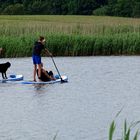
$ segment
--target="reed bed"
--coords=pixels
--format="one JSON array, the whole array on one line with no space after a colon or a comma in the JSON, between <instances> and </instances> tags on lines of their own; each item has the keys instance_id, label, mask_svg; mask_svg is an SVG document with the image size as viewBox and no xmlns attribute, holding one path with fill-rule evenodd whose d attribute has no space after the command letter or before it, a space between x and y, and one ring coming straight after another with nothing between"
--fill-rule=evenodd
<instances>
[{"instance_id":1,"label":"reed bed","mask_svg":"<svg viewBox=\"0 0 140 140\"><path fill-rule=\"evenodd\" d=\"M46 45L53 54L57 56L74 56L97 55L140 55L140 19L125 18L111 17L84 16L0 16L0 47L4 48L3 57L18 57L31 56L32 52L32 47L35 40L37 40L38 36L41 35L45 36L47 39L47 43Z\"/></svg>"}]
</instances>

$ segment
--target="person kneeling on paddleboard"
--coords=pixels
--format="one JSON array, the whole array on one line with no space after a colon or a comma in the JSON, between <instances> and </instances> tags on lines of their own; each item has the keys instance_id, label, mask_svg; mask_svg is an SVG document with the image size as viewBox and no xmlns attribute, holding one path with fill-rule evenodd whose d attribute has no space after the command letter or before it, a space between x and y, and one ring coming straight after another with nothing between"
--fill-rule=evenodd
<instances>
[{"instance_id":1,"label":"person kneeling on paddleboard","mask_svg":"<svg viewBox=\"0 0 140 140\"><path fill-rule=\"evenodd\" d=\"M44 69L43 67L43 63L41 63L41 77L39 79L44 82L51 81L52 80L56 80L54 77L53 73L54 72L50 71L49 72ZM37 74L39 78L38 70L37 68Z\"/></svg>"}]
</instances>

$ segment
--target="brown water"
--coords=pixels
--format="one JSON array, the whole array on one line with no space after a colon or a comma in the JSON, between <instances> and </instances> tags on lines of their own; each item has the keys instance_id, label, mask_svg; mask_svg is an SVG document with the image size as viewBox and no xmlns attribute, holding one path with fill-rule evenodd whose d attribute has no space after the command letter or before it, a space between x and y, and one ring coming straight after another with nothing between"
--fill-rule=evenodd
<instances>
[{"instance_id":1,"label":"brown water","mask_svg":"<svg viewBox=\"0 0 140 140\"><path fill-rule=\"evenodd\" d=\"M111 56L109 57L58 57L54 58L57 65L62 75L67 75L69 79L69 82L64 84L57 84L37 86L33 85L23 85L19 83L0 83L0 139L5 140L52 140L56 134L56 140L108 140L108 132L109 126L115 116L122 107L123 109L116 121L117 125L116 138L122 135L120 130L123 125L124 119L127 118L128 122L139 120L140 112L140 57L131 57L119 56L117 57ZM0 63L10 61L12 65L7 74L23 74L25 80L32 80L32 62L31 58L17 58L15 59L0 59ZM52 70L56 73L54 66L50 58L42 58L45 67Z\"/></svg>"}]
</instances>

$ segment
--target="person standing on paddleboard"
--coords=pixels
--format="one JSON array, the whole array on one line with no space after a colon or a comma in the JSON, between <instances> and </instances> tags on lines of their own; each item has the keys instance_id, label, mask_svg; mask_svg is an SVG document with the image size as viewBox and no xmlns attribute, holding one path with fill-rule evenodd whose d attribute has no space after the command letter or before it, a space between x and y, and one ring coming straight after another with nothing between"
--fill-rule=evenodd
<instances>
[{"instance_id":1,"label":"person standing on paddleboard","mask_svg":"<svg viewBox=\"0 0 140 140\"><path fill-rule=\"evenodd\" d=\"M41 54L42 50L45 50L47 54L51 55L49 56L53 55L45 48L45 38L42 36L40 36L38 41L35 42L33 49L32 59L33 61L34 66L33 77L35 82L36 80L37 68L38 66L38 77L40 80L41 74Z\"/></svg>"}]
</instances>

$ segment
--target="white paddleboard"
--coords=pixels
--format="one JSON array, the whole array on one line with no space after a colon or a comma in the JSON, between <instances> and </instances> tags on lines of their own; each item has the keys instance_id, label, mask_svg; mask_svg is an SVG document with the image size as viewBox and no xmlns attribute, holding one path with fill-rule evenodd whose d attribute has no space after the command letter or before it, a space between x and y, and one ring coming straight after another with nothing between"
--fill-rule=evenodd
<instances>
[{"instance_id":1,"label":"white paddleboard","mask_svg":"<svg viewBox=\"0 0 140 140\"><path fill-rule=\"evenodd\" d=\"M0 82L1 82L4 83L2 82L13 81L20 81L24 79L23 75L17 75L13 74L9 76L8 79L4 79L0 80Z\"/></svg>"},{"instance_id":2,"label":"white paddleboard","mask_svg":"<svg viewBox=\"0 0 140 140\"><path fill-rule=\"evenodd\" d=\"M61 79L62 77L63 82L68 82L68 77L64 75L63 77L62 75L61 78L59 77L57 75L55 77L58 79L49 81L45 82L41 81L34 82L36 81L24 81L20 83L25 84L52 84L56 83L61 82Z\"/></svg>"}]
</instances>

